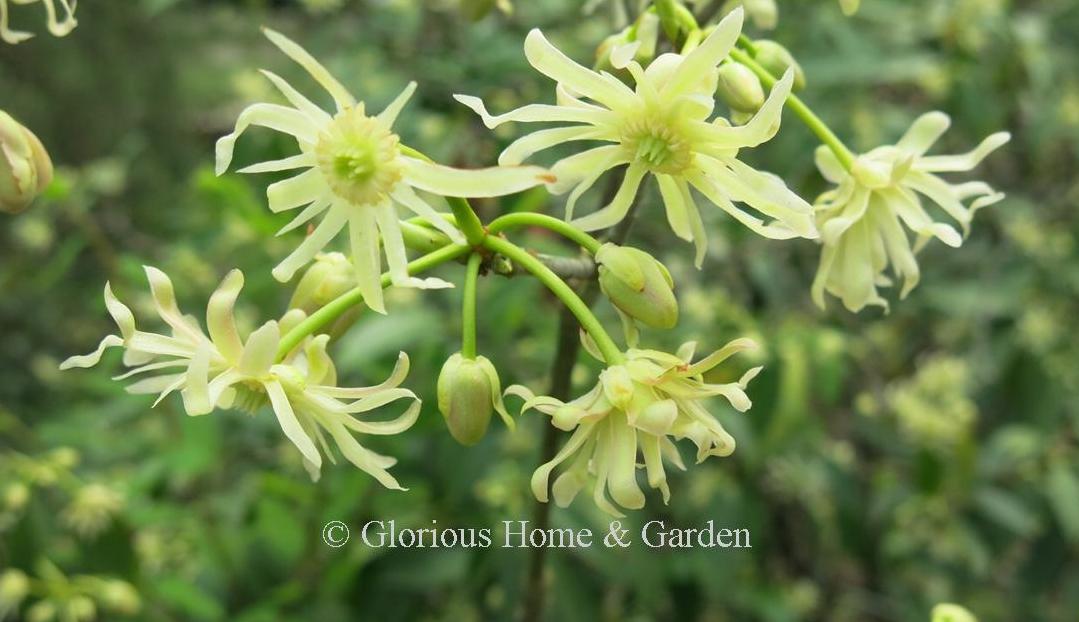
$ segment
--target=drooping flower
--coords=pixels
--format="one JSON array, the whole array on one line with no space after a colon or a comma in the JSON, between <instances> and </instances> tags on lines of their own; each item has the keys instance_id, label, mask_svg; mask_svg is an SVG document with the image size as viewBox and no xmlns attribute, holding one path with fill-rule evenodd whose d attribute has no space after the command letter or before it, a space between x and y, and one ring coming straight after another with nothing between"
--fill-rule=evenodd
<instances>
[{"instance_id":1,"label":"drooping flower","mask_svg":"<svg viewBox=\"0 0 1079 622\"><path fill-rule=\"evenodd\" d=\"M684 344L675 355L652 350L628 350L625 364L610 366L600 373L599 383L582 397L566 403L552 397L538 396L519 384L508 388L507 393L526 399L522 410L533 408L551 416L554 427L574 433L553 459L537 468L532 477L532 490L538 501L547 502L550 476L557 467L569 461L550 488L559 507L568 506L583 487L592 482L594 503L603 511L621 517L620 508L641 509L646 501L637 481L638 453L642 456L649 486L661 491L665 504L670 495L663 462L685 469L674 440L690 439L696 446L698 464L711 456L728 456L735 450L735 440L705 408L704 400L720 395L742 413L752 405L744 389L761 368L750 369L736 382L715 384L705 380L704 375L737 352L756 347L750 339L738 339L693 364L695 343Z\"/></svg>"},{"instance_id":2,"label":"drooping flower","mask_svg":"<svg viewBox=\"0 0 1079 622\"><path fill-rule=\"evenodd\" d=\"M451 286L440 279L419 279L408 276L406 252L398 218L397 205L423 217L457 242L464 241L460 232L446 221L415 190L456 197L494 197L517 192L554 179L539 167L501 167L473 170L461 170L432 163L402 145L391 127L417 86L411 82L397 98L378 115L368 115L364 102L358 102L319 62L295 42L269 29L264 34L284 53L299 64L334 98L336 113L325 112L280 77L268 71L262 71L292 106L263 103L252 104L239 115L234 131L216 142L217 174L223 174L231 163L235 141L250 125L262 126L296 137L300 154L246 167L239 172L252 173L305 169L300 174L267 187L268 206L275 213L305 207L279 234L287 232L321 215L321 221L310 235L272 271L277 280L288 281L347 226L356 277L367 306L385 313L381 283L381 240L393 285L427 288Z\"/></svg>"},{"instance_id":3,"label":"drooping flower","mask_svg":"<svg viewBox=\"0 0 1079 622\"><path fill-rule=\"evenodd\" d=\"M533 132L511 143L499 156L499 164L516 165L538 152L564 143L587 141L610 143L586 149L559 161L551 169L557 180L548 187L555 193L569 192L566 208L567 221L573 219L576 202L606 171L626 165L623 182L608 206L572 222L586 231L608 228L625 218L646 175L652 174L659 184L668 222L676 235L696 245L696 262L699 267L707 250L707 238L691 187L752 230L769 238L816 237L810 206L787 188L777 176L757 171L737 159L738 149L756 146L772 138L778 129L782 110L795 76L786 74L772 90L766 102L747 124L733 128L723 116L712 119L718 78L717 67L725 59L740 34L743 11L739 8L726 17L698 47L686 54L662 54L644 68L633 59L635 43L611 54L613 65L629 70L637 85L633 90L606 72L598 73L579 65L549 43L539 30L532 30L525 40L525 53L532 66L558 83L556 105L531 104L501 115L491 115L479 98L457 94L455 98L479 114L489 129L511 121L571 124ZM734 204L744 203L774 221L767 223Z\"/></svg>"},{"instance_id":4,"label":"drooping flower","mask_svg":"<svg viewBox=\"0 0 1079 622\"><path fill-rule=\"evenodd\" d=\"M922 115L895 145L881 146L856 158L850 171L845 170L833 153L825 147L818 148L815 161L823 176L837 186L821 195L816 202L817 225L820 229L823 249L817 274L812 286L812 296L817 305L824 308L824 291L839 297L847 309L856 312L868 305L888 306L887 301L878 294L877 287L892 285L883 272L890 264L896 277L904 281L899 297L904 298L919 282L920 273L915 254L934 236L949 246L960 247L964 237L951 225L935 221L924 208L921 197L925 197L958 222L966 236L975 211L1005 198L981 180L951 185L937 174L972 170L990 153L1011 140L1008 132L993 133L974 149L962 155L924 155L949 126L950 118L940 111ZM906 229L914 234L915 242L912 248Z\"/></svg>"},{"instance_id":5,"label":"drooping flower","mask_svg":"<svg viewBox=\"0 0 1079 622\"><path fill-rule=\"evenodd\" d=\"M158 314L172 330L166 335L137 330L131 310L114 296L108 283L105 288L105 304L120 330L120 335L107 335L92 354L67 358L60 369L96 366L106 348L123 347L125 365L132 369L115 379L143 376L126 388L134 394L159 394L155 405L173 392L180 391L187 415L205 415L217 408L237 408L253 413L268 401L285 436L297 447L313 480L319 477L323 452L333 462L326 435L333 440L346 459L390 488L403 489L387 470L396 460L375 453L361 446L351 433L382 435L397 434L410 428L419 415L420 401L410 390L399 388L408 371L408 357L402 352L390 378L373 387L351 388L336 387L336 370L326 350L328 335L311 336L291 350L280 363L276 360L283 332L306 317L301 310L291 310L280 322L269 321L241 340L232 310L243 285L243 275L238 269L228 273L210 299L206 315L208 336L193 317L182 314L177 306L171 281L160 269L145 268ZM391 421L367 421L358 417L401 398L413 401L404 413Z\"/></svg>"},{"instance_id":6,"label":"drooping flower","mask_svg":"<svg viewBox=\"0 0 1079 622\"><path fill-rule=\"evenodd\" d=\"M74 15L78 0L39 0L45 6L47 18L47 28L52 35L59 37L67 35L78 25ZM17 44L35 36L31 33L13 30L8 27L8 0L0 0L0 40L10 44ZM17 5L32 4L38 0L10 0ZM56 5L58 1L65 14L62 18L58 17Z\"/></svg>"}]
</instances>

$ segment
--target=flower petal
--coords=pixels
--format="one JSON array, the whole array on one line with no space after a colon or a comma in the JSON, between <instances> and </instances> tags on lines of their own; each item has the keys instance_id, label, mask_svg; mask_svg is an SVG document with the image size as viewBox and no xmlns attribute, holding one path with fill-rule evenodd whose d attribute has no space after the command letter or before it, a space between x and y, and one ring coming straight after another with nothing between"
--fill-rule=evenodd
<instances>
[{"instance_id":1,"label":"flower petal","mask_svg":"<svg viewBox=\"0 0 1079 622\"><path fill-rule=\"evenodd\" d=\"M291 403L284 389L278 380L269 380L263 384L271 403L272 409L284 434L300 452L305 459L317 468L321 466L322 461L321 456L309 435L304 430L295 414Z\"/></svg>"},{"instance_id":2,"label":"flower petal","mask_svg":"<svg viewBox=\"0 0 1079 622\"><path fill-rule=\"evenodd\" d=\"M256 378L265 376L273 366L281 336L277 321L271 320L264 324L249 335L237 365L238 372Z\"/></svg>"},{"instance_id":3,"label":"flower petal","mask_svg":"<svg viewBox=\"0 0 1079 622\"><path fill-rule=\"evenodd\" d=\"M901 149L917 156L921 156L947 131L951 123L950 117L943 112L936 111L923 114L916 120L895 145Z\"/></svg>"},{"instance_id":4,"label":"flower petal","mask_svg":"<svg viewBox=\"0 0 1079 622\"><path fill-rule=\"evenodd\" d=\"M240 270L234 269L228 273L221 283L211 296L207 308L207 328L211 340L225 358L231 361L238 361L243 351L243 344L236 328L234 314L234 306L239 293L244 285L244 276Z\"/></svg>"},{"instance_id":5,"label":"flower petal","mask_svg":"<svg viewBox=\"0 0 1079 622\"><path fill-rule=\"evenodd\" d=\"M617 193L608 205L593 213L573 221L573 224L584 231L593 231L610 227L619 222L627 215L632 205L645 174L649 171L642 163L634 162L626 169L625 176Z\"/></svg>"},{"instance_id":6,"label":"flower petal","mask_svg":"<svg viewBox=\"0 0 1079 622\"><path fill-rule=\"evenodd\" d=\"M353 265L358 287L363 295L364 303L373 310L382 314L386 313L383 296L378 230L376 215L369 209L363 209L349 216L349 236Z\"/></svg>"},{"instance_id":7,"label":"flower petal","mask_svg":"<svg viewBox=\"0 0 1079 622\"><path fill-rule=\"evenodd\" d=\"M308 117L298 110L274 104L256 103L246 108L240 113L233 132L219 139L215 148L216 162L215 171L217 175L221 175L228 169L233 157L235 142L248 127L253 125L265 127L295 136L299 140L312 144L315 140L318 130Z\"/></svg>"},{"instance_id":8,"label":"flower petal","mask_svg":"<svg viewBox=\"0 0 1079 622\"><path fill-rule=\"evenodd\" d=\"M542 184L555 182L555 177L543 168L533 166L497 167L470 170L453 168L408 157L401 157L405 170L405 181L410 186L445 196L476 198L502 196L519 192Z\"/></svg>"},{"instance_id":9,"label":"flower petal","mask_svg":"<svg viewBox=\"0 0 1079 622\"><path fill-rule=\"evenodd\" d=\"M272 270L273 277L282 283L290 280L298 269L304 266L330 242L341 230L349 219L347 210L343 206L334 205L328 210L320 223L310 235L306 236L298 247Z\"/></svg>"},{"instance_id":10,"label":"flower petal","mask_svg":"<svg viewBox=\"0 0 1079 622\"><path fill-rule=\"evenodd\" d=\"M732 49L741 32L744 13L743 9L739 6L722 20L702 43L683 58L667 84L662 89L663 97L674 98L690 93L707 72L714 70Z\"/></svg>"},{"instance_id":11,"label":"flower petal","mask_svg":"<svg viewBox=\"0 0 1079 622\"><path fill-rule=\"evenodd\" d=\"M283 35L271 29L264 28L263 32L272 42L288 56L303 67L333 98L339 112L355 105L355 100L349 92L314 57L299 45Z\"/></svg>"}]
</instances>

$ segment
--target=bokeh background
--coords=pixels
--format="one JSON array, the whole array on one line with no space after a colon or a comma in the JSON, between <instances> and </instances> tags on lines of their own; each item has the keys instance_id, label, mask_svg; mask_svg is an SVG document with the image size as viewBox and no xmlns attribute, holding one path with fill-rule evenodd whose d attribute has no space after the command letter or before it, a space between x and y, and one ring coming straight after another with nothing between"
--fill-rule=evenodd
<instances>
[{"instance_id":1,"label":"bokeh background","mask_svg":"<svg viewBox=\"0 0 1079 622\"><path fill-rule=\"evenodd\" d=\"M183 309L199 315L209 293L230 267L245 269L241 316L249 327L283 313L290 294L268 271L297 241L272 235L287 219L264 208L265 177L213 176L213 145L244 104L273 96L255 69L270 68L312 92L315 85L258 33L267 24L299 40L377 110L413 78L421 85L398 125L405 139L445 163L485 166L518 129L488 132L450 94L481 94L495 110L552 98L551 85L527 67L520 44L535 25L586 63L612 26L605 4L587 17L575 0L517 0L515 13L468 17L483 2L377 0L84 0L73 35L0 47L0 106L38 133L59 167L57 181L28 213L0 218L0 567L17 568L60 585L78 575L122 578L136 587L142 608L126 619L213 621L389 619L458 620L511 619L521 611L529 550L370 550L357 543L331 550L319 538L326 520L396 519L398 526L487 527L533 515L528 483L546 421L529 413L513 436L498 427L475 449L455 445L434 406L434 382L443 360L458 348L457 292L395 292L388 318L366 313L333 348L344 381L361 385L385 377L400 349L413 356L409 385L426 399L421 421L407 435L370 441L375 449L401 458L394 472L410 492L388 492L351 466L330 468L312 485L269 412L188 418L172 398L155 408L109 379L118 355L92 371L58 372L60 359L90 350L111 328L100 295L106 280L140 312L151 309L141 264L154 264L173 276ZM1006 191L1009 199L979 213L968 241L957 251L934 242L920 255L924 281L889 313L848 314L834 299L823 313L808 299L818 251L813 241L772 242L755 237L714 210L705 210L713 244L703 271L692 270L689 246L673 243L655 198L646 199L629 240L660 255L674 271L684 318L676 332L645 335L649 343L669 348L691 338L713 348L742 335L765 344L748 414L715 410L739 441L737 453L671 476L671 505L654 496L627 526L657 517L680 527L715 522L752 530L752 550L571 549L547 555L549 620L924 621L937 601L961 602L985 621L1074 621L1079 607L1079 251L1074 240L1079 227L1079 4L1070 0L865 0L858 16L844 19L834 1L781 1L779 28L748 33L783 41L806 67L809 103L857 150L892 141L924 110L943 109L956 121L939 148L959 153L998 128L1013 131L1014 139L974 174ZM557 306L531 279L491 277L481 282L480 350L497 363L504 383L522 382L543 391L555 341ZM810 199L823 188L812 164L813 137L789 114L778 138L747 155ZM236 161L246 164L289 153L285 138L256 130L241 140ZM479 207L487 215L519 208L560 213L561 203L540 191ZM607 520L585 499L551 515L555 526L602 526ZM40 6L12 8L14 23L42 32ZM534 248L568 254L558 241L532 234L520 238ZM591 385L596 369L583 360L575 376L579 390ZM460 280L460 266L443 269L444 278Z\"/></svg>"}]
</instances>

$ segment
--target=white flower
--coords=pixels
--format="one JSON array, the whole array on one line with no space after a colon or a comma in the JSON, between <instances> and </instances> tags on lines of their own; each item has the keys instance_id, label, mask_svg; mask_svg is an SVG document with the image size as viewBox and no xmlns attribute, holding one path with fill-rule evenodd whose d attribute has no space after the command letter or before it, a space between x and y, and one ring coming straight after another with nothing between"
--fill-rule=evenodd
<instances>
[{"instance_id":1,"label":"white flower","mask_svg":"<svg viewBox=\"0 0 1079 622\"><path fill-rule=\"evenodd\" d=\"M326 435L333 440L348 461L378 479L385 487L402 489L387 470L396 461L362 447L351 433L386 435L407 431L419 416L420 400L410 391L399 387L408 371L408 357L401 352L396 368L387 380L373 387L341 388L336 385L336 370L326 351L327 334L309 338L277 362L282 333L306 317L301 310L292 310L279 322L269 321L241 340L232 311L243 284L243 274L236 269L228 274L211 297L207 310L207 336L193 317L183 315L177 307L171 281L161 270L145 267L158 314L171 328L169 336L137 330L132 311L114 296L108 283L105 288L106 305L122 334L105 336L94 353L68 358L60 369L96 366L107 347L124 347L124 364L133 369L115 379L144 376L126 388L135 394L159 394L155 405L172 392L180 391L187 415L205 415L217 408L237 408L253 412L268 401L285 436L298 448L313 479L318 479L322 462L320 449L333 461ZM357 416L402 398L414 400L402 415L391 421L364 421Z\"/></svg>"},{"instance_id":2,"label":"white flower","mask_svg":"<svg viewBox=\"0 0 1079 622\"><path fill-rule=\"evenodd\" d=\"M47 18L47 27L50 33L58 37L64 36L71 32L76 26L77 22L74 16L77 0L40 0L45 7ZM16 44L33 37L33 33L11 30L8 26L8 0L0 0L0 40L10 44ZM39 0L10 0L17 5L31 4ZM55 2L59 3L65 14L62 19L58 18Z\"/></svg>"},{"instance_id":3,"label":"white flower","mask_svg":"<svg viewBox=\"0 0 1079 622\"><path fill-rule=\"evenodd\" d=\"M526 399L522 410L533 408L552 416L552 426L574 433L554 458L537 469L532 476L532 490L538 501L547 502L549 480L554 468L573 458L555 481L551 490L559 507L567 507L585 485L593 481L593 499L599 508L615 516L622 516L618 508L641 509L646 502L637 482L638 452L642 455L649 486L661 490L665 504L670 495L663 464L665 460L681 469L685 468L673 440L690 439L697 447L697 463L711 456L729 456L735 449L735 440L705 408L701 401L720 395L742 413L750 408L751 403L744 389L761 368L752 368L736 382L716 384L705 381L703 375L737 352L756 347L750 339L737 339L696 363L692 363L695 343L686 343L675 355L652 350L628 350L625 364L607 367L600 375L599 383L585 395L568 403L546 396L537 397L527 388L515 384L505 392Z\"/></svg>"},{"instance_id":4,"label":"white flower","mask_svg":"<svg viewBox=\"0 0 1079 622\"><path fill-rule=\"evenodd\" d=\"M516 140L500 154L499 164L514 166L539 151L569 142L597 141L611 144L593 147L558 161L551 169L557 180L550 187L556 194L570 191L566 208L566 219L572 219L576 202L608 170L628 164L621 187L608 206L572 222L587 232L612 226L626 217L645 175L652 174L658 182L670 226L676 235L696 244L696 262L699 267L707 249L706 235L691 188L757 233L771 238L816 237L810 205L791 192L777 176L757 171L737 159L738 149L756 146L772 138L778 129L782 110L795 76L790 72L779 81L760 110L745 126L733 127L722 116L712 120L718 65L725 59L740 34L743 13L741 7L726 17L698 47L684 56L670 53L659 56L645 69L632 59L636 43L611 53L612 63L631 72L637 88L631 89L607 72L597 73L574 62L549 43L538 29L530 32L523 47L531 66L557 82L557 105L531 104L499 116L490 115L479 98L456 94L458 100L479 114L489 129L506 122L555 122L572 124L540 130ZM742 202L775 221L768 223L734 205Z\"/></svg>"},{"instance_id":5,"label":"white flower","mask_svg":"<svg viewBox=\"0 0 1079 622\"><path fill-rule=\"evenodd\" d=\"M504 167L465 171L431 163L403 146L390 128L417 86L413 82L382 112L373 116L321 64L296 43L269 29L264 33L278 48L308 71L331 95L337 107L334 114L324 111L274 73L262 71L289 101L292 107L266 103L253 104L240 114L233 132L217 141L217 174L224 173L232 159L235 140L251 125L264 126L296 137L300 151L298 155L246 167L240 171L250 173L305 169L301 174L269 186L267 192L270 210L276 212L305 207L279 234L290 231L321 214L321 222L299 247L272 270L276 279L286 282L344 229L348 228L352 260L366 305L385 313L382 294L380 236L393 285L419 287L449 287L449 283L436 279L419 279L408 276L406 252L397 215L397 205L425 218L457 242L463 242L462 234L435 211L415 190L456 197L491 197L514 193L554 179L539 167Z\"/></svg>"},{"instance_id":6,"label":"white flower","mask_svg":"<svg viewBox=\"0 0 1079 622\"><path fill-rule=\"evenodd\" d=\"M947 183L937 173L970 171L990 153L1010 140L1010 133L1000 132L988 137L976 148L963 155L924 155L950 125L950 118L940 111L922 115L896 144L879 147L857 158L849 172L842 167L832 152L824 146L817 149L816 160L822 175L838 187L819 196L816 207L817 224L821 231L823 249L818 271L812 287L812 296L817 305L824 308L824 291L841 298L847 309L856 312L870 304L888 307L888 303L877 292L876 287L892 284L883 272L890 263L896 276L905 280L899 297L904 297L918 284L920 273L915 255L933 236L952 247L961 246L963 237L952 225L936 222L923 208L921 196L929 199L960 224L965 235L977 210L1005 198L986 183L978 181L956 184ZM904 227L916 235L913 250Z\"/></svg>"}]
</instances>

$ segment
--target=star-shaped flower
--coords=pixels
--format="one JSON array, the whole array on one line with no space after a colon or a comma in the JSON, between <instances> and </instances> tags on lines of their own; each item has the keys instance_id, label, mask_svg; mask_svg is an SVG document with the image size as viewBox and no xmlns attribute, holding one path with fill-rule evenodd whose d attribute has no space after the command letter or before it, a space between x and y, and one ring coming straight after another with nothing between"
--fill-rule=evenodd
<instances>
[{"instance_id":1,"label":"star-shaped flower","mask_svg":"<svg viewBox=\"0 0 1079 622\"><path fill-rule=\"evenodd\" d=\"M696 262L699 267L707 250L707 238L692 189L751 229L769 238L816 237L810 206L787 188L779 177L758 171L738 160L738 149L756 146L772 138L778 129L783 106L795 76L790 72L779 81L758 113L744 126L733 126L723 117L712 118L718 69L740 36L743 12L740 8L726 17L698 47L683 55L671 53L660 55L645 68L633 60L634 44L612 52L612 64L628 70L637 84L633 90L607 72L596 72L579 65L549 43L539 30L530 31L523 48L531 66L558 83L556 105L531 104L501 115L491 115L479 98L458 94L455 98L479 114L489 129L510 121L570 124L530 133L509 145L500 155L499 164L516 165L538 152L565 143L588 141L606 143L561 159L551 168L558 181L549 186L554 193L570 192L566 208L567 219L572 219L576 202L606 171L626 165L623 183L610 203L596 212L572 221L586 231L607 228L625 218L647 174L657 178L669 224L676 235L696 245ZM773 221L767 222L734 204L743 203Z\"/></svg>"},{"instance_id":2,"label":"star-shaped flower","mask_svg":"<svg viewBox=\"0 0 1079 622\"><path fill-rule=\"evenodd\" d=\"M367 306L385 313L381 283L381 240L393 285L427 288L451 286L439 279L419 279L408 276L406 252L397 213L398 205L424 218L459 243L464 236L443 218L416 190L454 197L491 197L514 193L555 179L542 168L528 166L462 170L435 164L402 145L391 127L417 86L411 82L393 102L377 115L369 115L364 102L358 102L317 60L296 43L269 29L264 33L278 48L299 64L331 95L337 107L334 113L324 111L280 77L268 71L262 72L280 91L292 106L263 103L253 104L240 114L234 131L217 142L217 174L225 173L232 159L235 141L251 125L264 126L296 137L300 151L298 155L246 167L240 172L255 173L304 169L300 174L267 187L269 209L278 212L305 207L280 233L287 232L321 215L321 221L299 247L272 270L276 279L286 282L347 227L356 277Z\"/></svg>"}]
</instances>

